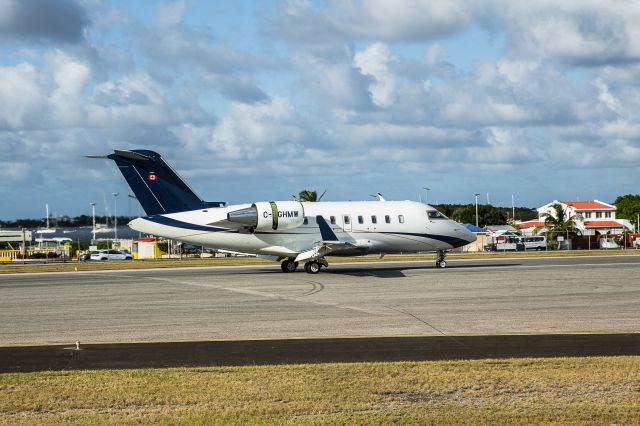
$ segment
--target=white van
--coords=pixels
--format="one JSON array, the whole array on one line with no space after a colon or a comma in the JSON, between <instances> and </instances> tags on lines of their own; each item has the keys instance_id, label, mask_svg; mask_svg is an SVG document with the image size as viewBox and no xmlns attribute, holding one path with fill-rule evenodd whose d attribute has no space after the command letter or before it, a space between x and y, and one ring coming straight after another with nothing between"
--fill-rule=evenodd
<instances>
[{"instance_id":1,"label":"white van","mask_svg":"<svg viewBox=\"0 0 640 426\"><path fill-rule=\"evenodd\" d=\"M545 236L509 236L508 238L496 244L494 249L497 251L520 251L541 250L545 250L547 247L547 241Z\"/></svg>"},{"instance_id":2,"label":"white van","mask_svg":"<svg viewBox=\"0 0 640 426\"><path fill-rule=\"evenodd\" d=\"M520 237L517 237L523 245L524 243L525 251L530 250L546 250L547 246L547 241L545 236L524 236Z\"/></svg>"}]
</instances>

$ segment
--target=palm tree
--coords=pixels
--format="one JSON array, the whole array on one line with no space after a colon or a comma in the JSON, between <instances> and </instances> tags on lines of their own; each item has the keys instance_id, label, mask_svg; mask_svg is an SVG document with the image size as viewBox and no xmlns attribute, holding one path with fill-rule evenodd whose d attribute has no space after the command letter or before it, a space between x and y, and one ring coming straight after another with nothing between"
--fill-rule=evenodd
<instances>
[{"instance_id":1,"label":"palm tree","mask_svg":"<svg viewBox=\"0 0 640 426\"><path fill-rule=\"evenodd\" d=\"M298 200L304 202L313 202L320 201L327 191L325 190L318 198L317 191L304 190L299 193L299 195Z\"/></svg>"},{"instance_id":2,"label":"palm tree","mask_svg":"<svg viewBox=\"0 0 640 426\"><path fill-rule=\"evenodd\" d=\"M534 233L538 233L542 228L546 228L546 236L548 241L553 240L558 235L580 232L578 231L576 221L580 220L580 216L572 214L565 210L562 204L558 203L555 203L550 206L553 210L551 212L543 213L540 217L544 219L544 226L535 228ZM558 249L560 245L558 244Z\"/></svg>"}]
</instances>

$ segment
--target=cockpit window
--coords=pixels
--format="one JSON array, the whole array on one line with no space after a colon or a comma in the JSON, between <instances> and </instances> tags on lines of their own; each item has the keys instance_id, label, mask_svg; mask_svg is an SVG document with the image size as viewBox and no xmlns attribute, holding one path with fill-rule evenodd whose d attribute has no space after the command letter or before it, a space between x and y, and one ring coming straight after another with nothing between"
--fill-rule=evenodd
<instances>
[{"instance_id":1,"label":"cockpit window","mask_svg":"<svg viewBox=\"0 0 640 426\"><path fill-rule=\"evenodd\" d=\"M432 220L435 219L446 219L446 216L445 216L441 213L438 211L428 211L428 218Z\"/></svg>"}]
</instances>

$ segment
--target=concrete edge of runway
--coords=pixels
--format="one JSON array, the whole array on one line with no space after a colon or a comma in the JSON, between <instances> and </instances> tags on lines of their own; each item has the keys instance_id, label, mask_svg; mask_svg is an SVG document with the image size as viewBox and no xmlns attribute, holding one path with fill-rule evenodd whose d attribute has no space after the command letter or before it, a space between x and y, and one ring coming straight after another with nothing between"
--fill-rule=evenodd
<instances>
[{"instance_id":1,"label":"concrete edge of runway","mask_svg":"<svg viewBox=\"0 0 640 426\"><path fill-rule=\"evenodd\" d=\"M615 333L611 334L569 334L430 336L291 339L238 340L95 344L82 345L79 351L72 345L18 346L0 347L0 373L73 370L157 368L228 366L334 363L454 360L604 356L640 356L640 333Z\"/></svg>"},{"instance_id":2,"label":"concrete edge of runway","mask_svg":"<svg viewBox=\"0 0 640 426\"><path fill-rule=\"evenodd\" d=\"M147 268L125 268L117 269L73 271L52 271L30 272L20 272L0 273L0 277L46 275L57 275L74 274L78 275L120 273L125 272L138 273L142 273L161 270L166 271L187 270L230 269L279 269L280 265L277 261L272 263L261 264L216 265L202 266L162 267L162 266ZM448 263L464 262L501 261L508 261L546 259L565 259L614 258L640 257L640 252L620 255L591 255L573 256L569 255L553 256L512 257L496 255L496 257L468 258L456 258L452 256L447 259ZM409 264L417 264L432 263L431 259L417 260L404 260L401 258L394 258L381 261L370 261L336 262L332 264L335 266L350 266L365 265L383 267L386 265Z\"/></svg>"}]
</instances>

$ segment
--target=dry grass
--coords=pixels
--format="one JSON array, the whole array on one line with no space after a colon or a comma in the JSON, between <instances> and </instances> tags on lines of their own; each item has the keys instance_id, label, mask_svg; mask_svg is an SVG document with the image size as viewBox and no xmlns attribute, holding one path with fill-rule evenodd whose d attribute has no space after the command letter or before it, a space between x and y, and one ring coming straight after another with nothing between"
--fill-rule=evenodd
<instances>
[{"instance_id":1,"label":"dry grass","mask_svg":"<svg viewBox=\"0 0 640 426\"><path fill-rule=\"evenodd\" d=\"M275 265L274 262L258 258L220 258L144 261L63 263L41 264L0 264L0 273L63 272L84 271L115 270L164 268L187 267L241 266L246 265ZM633 250L601 251L593 250L589 251L512 252L499 253L450 254L450 259L516 258L560 257L581 256L597 256L640 255L640 250ZM435 261L435 254L411 254L409 255L389 255L381 259L377 256L351 257L333 257L329 258L330 263L369 262L418 261Z\"/></svg>"},{"instance_id":2,"label":"dry grass","mask_svg":"<svg viewBox=\"0 0 640 426\"><path fill-rule=\"evenodd\" d=\"M9 424L109 423L126 424L292 424L433 424L640 424L640 357L612 357L607 358L534 359L340 364L208 368L22 373L0 374L0 423Z\"/></svg>"}]
</instances>

